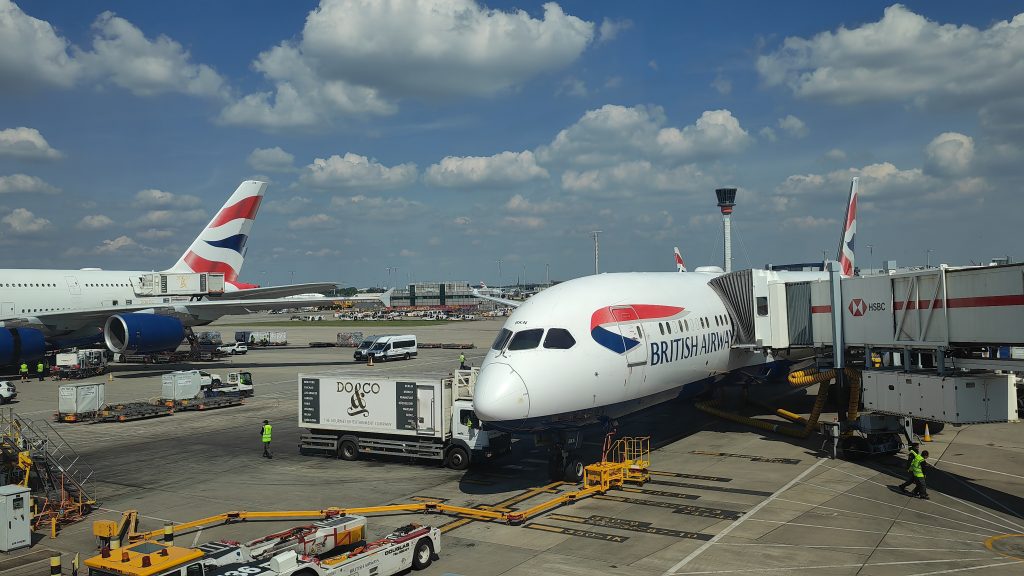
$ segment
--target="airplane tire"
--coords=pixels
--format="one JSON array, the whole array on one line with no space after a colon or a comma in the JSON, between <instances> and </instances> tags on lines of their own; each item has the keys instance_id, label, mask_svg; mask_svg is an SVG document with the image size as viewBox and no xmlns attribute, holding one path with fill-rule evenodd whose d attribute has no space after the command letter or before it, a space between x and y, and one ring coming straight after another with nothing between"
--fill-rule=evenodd
<instances>
[{"instance_id":1,"label":"airplane tire","mask_svg":"<svg viewBox=\"0 0 1024 576\"><path fill-rule=\"evenodd\" d=\"M413 556L413 568L417 570L425 569L431 565L433 558L433 549L432 544L429 538L421 538L416 544Z\"/></svg>"},{"instance_id":2,"label":"airplane tire","mask_svg":"<svg viewBox=\"0 0 1024 576\"><path fill-rule=\"evenodd\" d=\"M339 458L348 461L353 461L358 459L359 455L358 447L355 442L348 440L344 440L339 444L338 453Z\"/></svg>"},{"instance_id":3,"label":"airplane tire","mask_svg":"<svg viewBox=\"0 0 1024 576\"><path fill-rule=\"evenodd\" d=\"M564 471L564 481L572 483L577 483L583 481L584 471L584 466L581 460L575 456L571 456L567 459Z\"/></svg>"}]
</instances>

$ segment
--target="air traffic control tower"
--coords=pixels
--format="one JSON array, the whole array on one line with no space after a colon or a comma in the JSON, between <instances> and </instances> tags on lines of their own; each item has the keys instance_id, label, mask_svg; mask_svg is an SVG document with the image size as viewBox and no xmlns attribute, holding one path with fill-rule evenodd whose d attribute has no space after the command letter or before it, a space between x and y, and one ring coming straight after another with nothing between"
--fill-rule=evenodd
<instances>
[{"instance_id":1,"label":"air traffic control tower","mask_svg":"<svg viewBox=\"0 0 1024 576\"><path fill-rule=\"evenodd\" d=\"M716 194L723 219L724 257L724 269L726 273L732 272L731 222L731 216L735 202L737 188L717 188Z\"/></svg>"}]
</instances>

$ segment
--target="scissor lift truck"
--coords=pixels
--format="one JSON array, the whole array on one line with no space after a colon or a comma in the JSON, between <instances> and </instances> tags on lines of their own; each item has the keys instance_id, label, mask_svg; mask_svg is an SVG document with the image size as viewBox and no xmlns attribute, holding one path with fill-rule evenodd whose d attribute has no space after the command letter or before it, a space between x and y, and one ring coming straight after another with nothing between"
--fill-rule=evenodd
<instances>
[{"instance_id":1,"label":"scissor lift truck","mask_svg":"<svg viewBox=\"0 0 1024 576\"><path fill-rule=\"evenodd\" d=\"M213 542L190 548L175 546L172 541L145 540L119 549L102 548L100 555L85 560L90 576L392 576L411 568L420 569L428 567L440 550L440 532L437 528L412 524L400 528L381 539L369 543L365 541L366 517L351 515L338 515L307 525L295 527L242 544L231 541Z\"/></svg>"}]
</instances>

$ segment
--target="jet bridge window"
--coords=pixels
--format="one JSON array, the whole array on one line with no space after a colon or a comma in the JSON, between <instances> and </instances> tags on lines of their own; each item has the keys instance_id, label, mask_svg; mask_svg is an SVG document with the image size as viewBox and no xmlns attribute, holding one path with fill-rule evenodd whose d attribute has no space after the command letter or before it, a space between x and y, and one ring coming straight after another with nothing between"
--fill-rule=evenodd
<instances>
[{"instance_id":1,"label":"jet bridge window","mask_svg":"<svg viewBox=\"0 0 1024 576\"><path fill-rule=\"evenodd\" d=\"M502 328L493 343L491 347L494 350L502 350L508 342L512 335L512 333L509 329Z\"/></svg>"},{"instance_id":2,"label":"jet bridge window","mask_svg":"<svg viewBox=\"0 0 1024 576\"><path fill-rule=\"evenodd\" d=\"M575 345L575 341L569 331L561 328L553 328L548 331L544 341L544 348L549 349L568 349Z\"/></svg>"},{"instance_id":3,"label":"jet bridge window","mask_svg":"<svg viewBox=\"0 0 1024 576\"><path fill-rule=\"evenodd\" d=\"M543 329L530 329L517 332L512 339L508 347L510 351L534 349L539 346L543 333Z\"/></svg>"},{"instance_id":4,"label":"jet bridge window","mask_svg":"<svg viewBox=\"0 0 1024 576\"><path fill-rule=\"evenodd\" d=\"M757 315L762 317L768 315L768 301L767 297L757 297L756 301L757 307Z\"/></svg>"}]
</instances>

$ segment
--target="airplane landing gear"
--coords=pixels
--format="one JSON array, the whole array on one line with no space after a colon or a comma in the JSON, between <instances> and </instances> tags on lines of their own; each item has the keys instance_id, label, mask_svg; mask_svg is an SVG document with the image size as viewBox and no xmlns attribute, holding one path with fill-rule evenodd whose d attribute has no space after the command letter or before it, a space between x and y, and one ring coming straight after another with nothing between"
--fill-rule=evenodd
<instances>
[{"instance_id":1,"label":"airplane landing gear","mask_svg":"<svg viewBox=\"0 0 1024 576\"><path fill-rule=\"evenodd\" d=\"M539 444L546 444L548 448L548 477L553 481L564 481L574 483L582 481L584 473L584 465L577 451L580 444L580 434L578 430L571 432L558 432L542 435L537 440Z\"/></svg>"}]
</instances>

